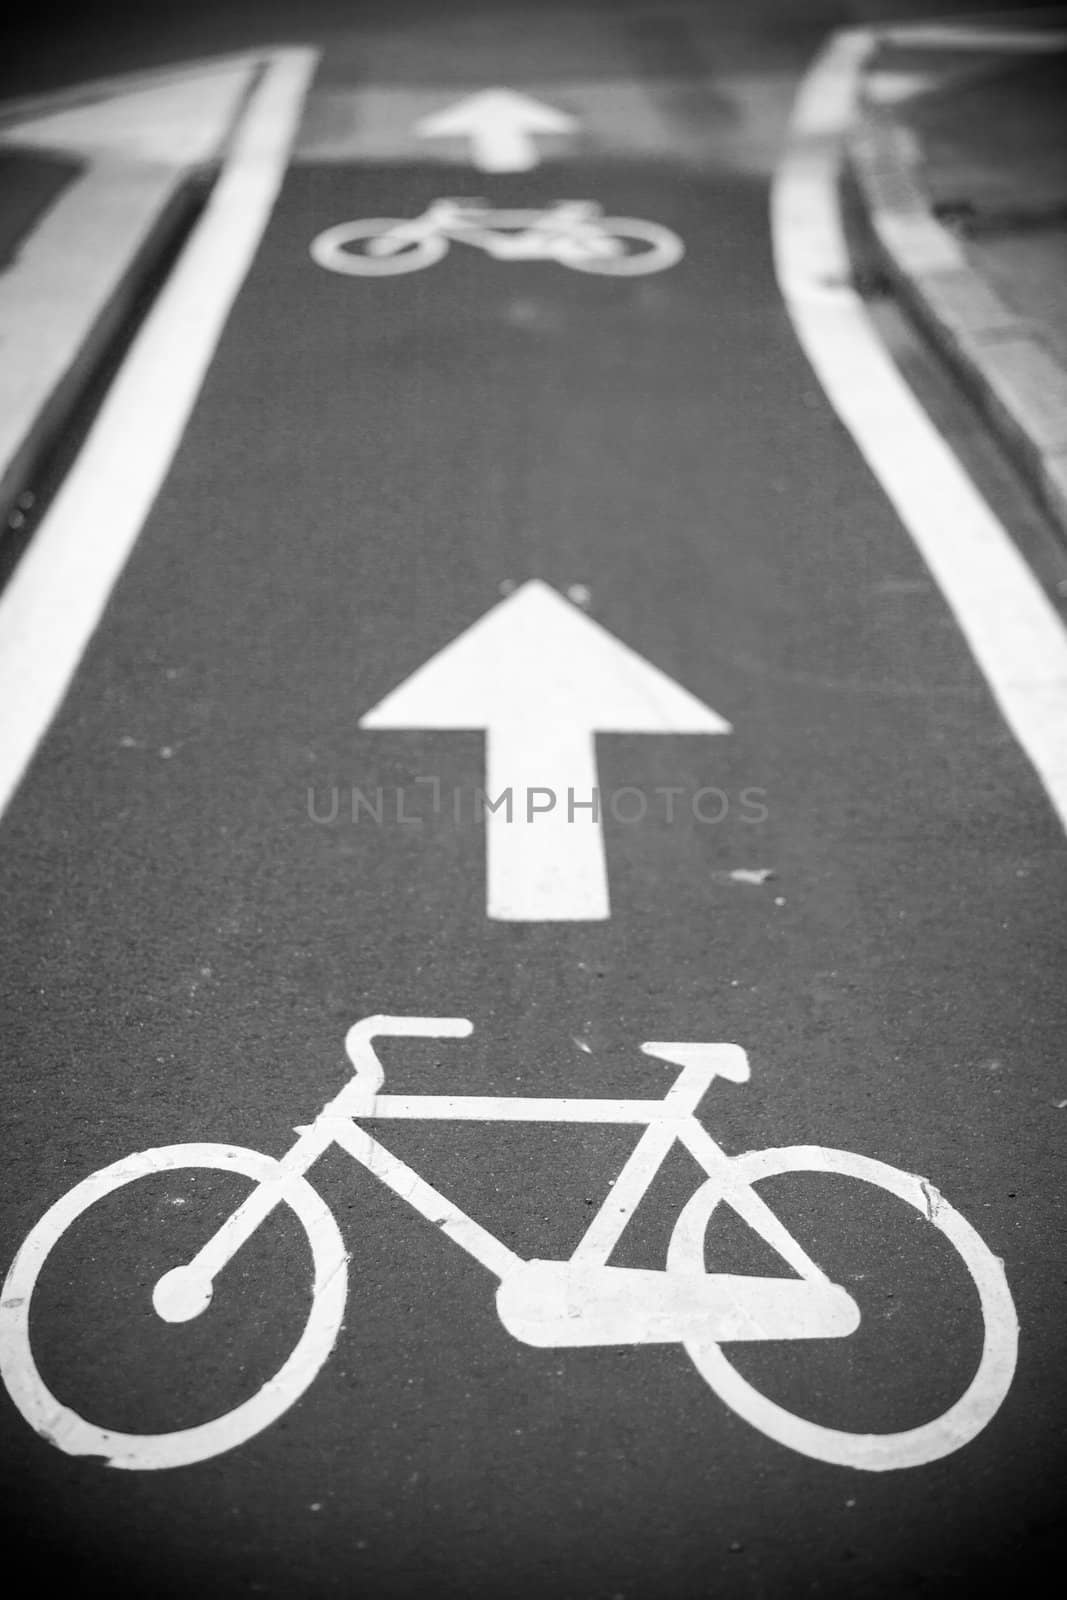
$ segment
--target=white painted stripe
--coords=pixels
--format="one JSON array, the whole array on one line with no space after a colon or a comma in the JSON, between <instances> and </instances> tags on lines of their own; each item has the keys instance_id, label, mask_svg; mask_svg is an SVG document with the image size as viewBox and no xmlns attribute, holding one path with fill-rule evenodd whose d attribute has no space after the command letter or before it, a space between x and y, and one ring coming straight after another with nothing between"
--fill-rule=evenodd
<instances>
[{"instance_id":1,"label":"white painted stripe","mask_svg":"<svg viewBox=\"0 0 1067 1600\"><path fill-rule=\"evenodd\" d=\"M860 73L877 40L875 33L859 30L839 34L831 41L804 80L795 108L790 141L772 190L772 224L778 280L798 337L834 408L845 423L935 577L1010 728L1034 766L1061 821L1067 826L1067 633L1019 551L916 400L887 353L858 296L849 287L850 264L837 197L843 136L855 113Z\"/></svg>"},{"instance_id":2,"label":"white painted stripe","mask_svg":"<svg viewBox=\"0 0 1067 1600\"><path fill-rule=\"evenodd\" d=\"M1034 27L1011 29L964 22L939 24L918 22L913 24L890 24L878 30L878 38L896 46L909 46L919 49L945 48L949 50L973 49L1025 54L1056 53L1067 41L1067 32ZM1055 8L1055 14L1062 18L1062 8ZM1034 13L1035 21L1041 13Z\"/></svg>"},{"instance_id":3,"label":"white painted stripe","mask_svg":"<svg viewBox=\"0 0 1067 1600\"><path fill-rule=\"evenodd\" d=\"M58 709L173 458L230 309L253 258L278 191L317 53L296 47L273 56L253 96L202 219L133 346L72 469L0 601L0 705L4 706L0 753L0 813L6 808L39 742Z\"/></svg>"}]
</instances>

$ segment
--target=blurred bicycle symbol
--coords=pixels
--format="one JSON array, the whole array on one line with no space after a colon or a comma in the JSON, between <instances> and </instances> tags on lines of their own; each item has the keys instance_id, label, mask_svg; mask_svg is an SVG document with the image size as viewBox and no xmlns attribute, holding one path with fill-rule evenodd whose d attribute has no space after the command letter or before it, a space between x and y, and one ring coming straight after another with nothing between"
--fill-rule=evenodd
<instances>
[{"instance_id":1,"label":"blurred bicycle symbol","mask_svg":"<svg viewBox=\"0 0 1067 1600\"><path fill-rule=\"evenodd\" d=\"M493 209L481 199L436 199L422 215L411 219L377 218L353 220L328 228L314 239L309 250L316 263L333 272L358 276L388 276L419 270L443 259L453 241L472 246L501 261L550 260L577 271L612 276L635 276L664 270L683 258L684 246L679 236L660 224L632 218L606 217L600 204L590 201L559 201L544 209Z\"/></svg>"}]
</instances>

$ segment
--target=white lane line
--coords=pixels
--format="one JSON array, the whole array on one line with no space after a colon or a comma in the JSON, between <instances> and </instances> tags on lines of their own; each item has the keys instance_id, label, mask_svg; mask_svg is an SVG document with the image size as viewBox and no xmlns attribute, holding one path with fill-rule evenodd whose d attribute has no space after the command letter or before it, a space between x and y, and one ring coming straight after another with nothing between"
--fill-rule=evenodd
<instances>
[{"instance_id":1,"label":"white lane line","mask_svg":"<svg viewBox=\"0 0 1067 1600\"><path fill-rule=\"evenodd\" d=\"M1056 53L1067 41L1067 35L1064 31L1034 27L1015 29L981 26L971 22L937 24L928 22L889 24L877 30L877 38L893 45L923 49L969 50L1027 54ZM1062 20L1062 6L1043 13ZM1043 11L1030 12L1036 25Z\"/></svg>"},{"instance_id":2,"label":"white lane line","mask_svg":"<svg viewBox=\"0 0 1067 1600\"><path fill-rule=\"evenodd\" d=\"M918 403L885 350L859 296L849 287L850 265L837 194L844 135L855 115L861 70L879 40L874 31L854 30L835 35L807 74L794 109L790 139L772 189L772 229L778 281L799 340L835 410L847 426L938 583L1007 722L1037 772L1062 823L1067 826L1067 632L1014 543Z\"/></svg>"},{"instance_id":3,"label":"white lane line","mask_svg":"<svg viewBox=\"0 0 1067 1600\"><path fill-rule=\"evenodd\" d=\"M0 815L6 808L43 735L59 707L174 456L228 314L254 256L282 180L317 52L296 46L273 54L253 95L201 221L135 341L80 454L0 600Z\"/></svg>"}]
</instances>

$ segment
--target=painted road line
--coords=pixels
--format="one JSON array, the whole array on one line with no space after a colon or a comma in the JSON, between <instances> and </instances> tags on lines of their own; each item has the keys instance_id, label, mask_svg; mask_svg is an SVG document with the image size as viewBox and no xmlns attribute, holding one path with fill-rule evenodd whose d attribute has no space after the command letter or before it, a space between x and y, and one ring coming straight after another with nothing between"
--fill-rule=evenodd
<instances>
[{"instance_id":1,"label":"painted road line","mask_svg":"<svg viewBox=\"0 0 1067 1600\"><path fill-rule=\"evenodd\" d=\"M142 265L150 262L180 213L174 204L189 172L219 155L261 63L252 57L131 89L117 88L90 103L36 108L34 114L0 123L0 147L76 156L86 165L20 247L14 265L0 277L0 502L7 505L21 489L74 399L78 384L91 368L142 279Z\"/></svg>"},{"instance_id":2,"label":"painted road line","mask_svg":"<svg viewBox=\"0 0 1067 1600\"><path fill-rule=\"evenodd\" d=\"M1067 42L1067 31L1036 27L1016 29L980 25L962 20L960 22L888 24L876 30L876 39L898 46L914 46L927 49L968 50L1028 54L1055 53ZM1053 8L1051 15L1062 20L1062 8ZM1039 20L1040 12L1034 11L1035 22Z\"/></svg>"},{"instance_id":3,"label":"painted road line","mask_svg":"<svg viewBox=\"0 0 1067 1600\"><path fill-rule=\"evenodd\" d=\"M0 701L5 709L0 750L0 814L6 808L40 740L58 708L173 458L226 318L255 253L278 191L317 54L308 48L291 48L274 53L253 95L200 223L140 332L80 454L0 600Z\"/></svg>"},{"instance_id":4,"label":"painted road line","mask_svg":"<svg viewBox=\"0 0 1067 1600\"><path fill-rule=\"evenodd\" d=\"M595 733L718 734L731 732L730 724L537 579L523 585L442 650L360 719L365 729L486 730L486 784L487 914L491 919L521 921L601 920L611 915L595 748Z\"/></svg>"},{"instance_id":5,"label":"painted road line","mask_svg":"<svg viewBox=\"0 0 1067 1600\"><path fill-rule=\"evenodd\" d=\"M505 88L496 88L478 92L440 111L421 118L414 124L414 133L422 139L450 138L463 140L467 144L469 164L484 172L513 172L529 170L541 164L535 134L564 135L577 132L579 124L574 117L527 95Z\"/></svg>"},{"instance_id":6,"label":"painted road line","mask_svg":"<svg viewBox=\"0 0 1067 1600\"><path fill-rule=\"evenodd\" d=\"M835 410L847 426L940 587L1008 725L1035 768L1062 824L1067 825L1067 634L1019 551L904 382L850 283L851 266L837 195L845 135L857 111L860 75L881 36L870 30L837 33L810 70L797 97L790 140L772 189L772 225L777 279L801 344Z\"/></svg>"}]
</instances>

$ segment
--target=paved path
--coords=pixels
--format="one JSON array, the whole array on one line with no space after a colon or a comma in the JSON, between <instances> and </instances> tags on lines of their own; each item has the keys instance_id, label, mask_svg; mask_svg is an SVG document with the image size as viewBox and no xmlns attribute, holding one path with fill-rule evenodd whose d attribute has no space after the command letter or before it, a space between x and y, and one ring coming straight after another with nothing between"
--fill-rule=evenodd
<instances>
[{"instance_id":1,"label":"paved path","mask_svg":"<svg viewBox=\"0 0 1067 1600\"><path fill-rule=\"evenodd\" d=\"M128 1594L665 1596L962 1593L1051 1549L1062 1447L1063 1291L1056 1268L1063 1204L1055 1157L1063 1127L1063 829L930 572L802 356L771 265L766 174L732 163L583 153L580 141L532 171L473 173L455 150L400 162L305 155L291 166L175 459L73 684L4 820L5 1114L12 1129L2 1226L7 1258L57 1196L131 1150L212 1141L280 1155L351 1075L345 1031L371 1013L471 1019L471 1037L383 1041L387 1094L661 1100L681 1068L639 1053L642 1041L731 1042L748 1052L749 1081L714 1080L699 1115L727 1152L793 1145L850 1150L931 1181L892 1193L825 1170L769 1179L759 1191L862 1318L850 1336L726 1343L738 1372L787 1411L848 1436L917 1430L956 1403L980 1363L983 1322L940 1195L979 1231L993 1343L1008 1339L995 1259L1002 1257L1023 1337L1009 1395L977 1436L931 1461L881 1472L814 1459L808 1435L767 1436L711 1391L678 1342L655 1340L643 1311L623 1342L560 1348L574 1299L540 1349L506 1332L490 1272L456 1246L432 1199L392 1171L423 1216L334 1146L312 1172L351 1253L349 1306L331 1355L305 1396L236 1448L164 1471L113 1471L37 1437L11 1405L1 1415L5 1503L37 1571ZM295 1344L307 1304L309 1254L292 1222L274 1213L219 1279L211 1309L188 1323L153 1316L151 1285L194 1253L249 1188L238 1175L154 1171L73 1222L39 1278L31 1327L39 1375L63 1404L114 1433L157 1436L203 1424L256 1394ZM484 697L521 682L520 746L569 771L537 725L577 719L611 634L732 729L692 732L663 687L660 734L610 708L595 743L610 916L487 915L486 825L471 814L488 772L480 714L448 699L422 729L359 720L499 604ZM635 1143L628 1125L375 1122L382 1143L523 1259L572 1252ZM563 194L670 231L686 253L663 271L626 278L492 256L461 241L427 269L379 278L330 272L311 260L310 241L347 219L420 216L438 198L475 193L492 208L540 210ZM652 1273L702 1172L681 1147L666 1158L612 1263ZM708 1229L707 1271L773 1277L791 1270L737 1211L721 1205ZM683 140L708 103L669 97L636 79ZM650 706L656 698L629 657L605 674ZM556 65L558 104L580 118L584 101ZM328 56L320 83L334 96L350 69ZM505 62L488 43L479 66L498 82Z\"/></svg>"}]
</instances>

